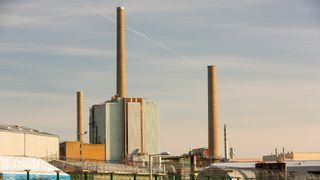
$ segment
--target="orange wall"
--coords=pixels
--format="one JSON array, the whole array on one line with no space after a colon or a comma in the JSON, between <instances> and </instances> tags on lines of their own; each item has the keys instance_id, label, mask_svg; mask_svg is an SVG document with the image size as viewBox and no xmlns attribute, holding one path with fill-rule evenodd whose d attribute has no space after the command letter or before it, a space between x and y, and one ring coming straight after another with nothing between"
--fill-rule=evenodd
<instances>
[{"instance_id":1,"label":"orange wall","mask_svg":"<svg viewBox=\"0 0 320 180\"><path fill-rule=\"evenodd\" d=\"M67 142L60 143L60 154L61 158L68 160L80 160L80 142L78 141L65 141ZM103 161L105 160L104 145L105 144L85 144L84 142L83 147L83 160L96 160Z\"/></svg>"}]
</instances>

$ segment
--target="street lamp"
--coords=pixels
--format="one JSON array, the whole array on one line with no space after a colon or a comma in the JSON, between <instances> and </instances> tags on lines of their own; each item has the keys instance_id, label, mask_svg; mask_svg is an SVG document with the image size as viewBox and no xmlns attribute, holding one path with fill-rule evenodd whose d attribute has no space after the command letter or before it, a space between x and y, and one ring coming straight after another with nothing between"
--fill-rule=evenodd
<instances>
[{"instance_id":1,"label":"street lamp","mask_svg":"<svg viewBox=\"0 0 320 180\"><path fill-rule=\"evenodd\" d=\"M163 152L159 154L150 154L149 157L149 180L152 180L152 156L164 156L172 154L169 152Z\"/></svg>"}]
</instances>

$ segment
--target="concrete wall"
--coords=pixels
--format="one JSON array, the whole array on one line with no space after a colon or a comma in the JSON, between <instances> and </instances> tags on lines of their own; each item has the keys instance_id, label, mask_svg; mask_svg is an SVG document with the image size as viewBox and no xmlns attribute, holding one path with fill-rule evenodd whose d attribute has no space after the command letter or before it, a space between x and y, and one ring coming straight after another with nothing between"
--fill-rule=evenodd
<instances>
[{"instance_id":1,"label":"concrete wall","mask_svg":"<svg viewBox=\"0 0 320 180\"><path fill-rule=\"evenodd\" d=\"M30 134L22 132L21 132L0 131L0 155L10 155L19 156L42 157L58 157L59 153L59 141L58 137L53 136L49 136L34 134Z\"/></svg>"}]
</instances>

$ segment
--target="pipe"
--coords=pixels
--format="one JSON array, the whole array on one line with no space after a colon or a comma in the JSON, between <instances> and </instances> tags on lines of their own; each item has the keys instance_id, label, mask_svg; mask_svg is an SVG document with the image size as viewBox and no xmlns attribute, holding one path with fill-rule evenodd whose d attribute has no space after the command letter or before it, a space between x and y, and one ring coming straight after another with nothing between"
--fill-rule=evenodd
<instances>
[{"instance_id":1,"label":"pipe","mask_svg":"<svg viewBox=\"0 0 320 180\"><path fill-rule=\"evenodd\" d=\"M228 146L227 131L227 127L225 123L224 125L224 152L225 150L224 154L225 158L224 156L226 162L228 162Z\"/></svg>"},{"instance_id":2,"label":"pipe","mask_svg":"<svg viewBox=\"0 0 320 180\"><path fill-rule=\"evenodd\" d=\"M126 62L125 54L126 56L125 49L125 34L124 15L124 7L117 7L117 96L120 97L126 97Z\"/></svg>"},{"instance_id":3,"label":"pipe","mask_svg":"<svg viewBox=\"0 0 320 180\"><path fill-rule=\"evenodd\" d=\"M218 125L217 106L216 85L216 65L206 67L208 68L208 141L209 149L208 147L209 152L209 156L215 161L219 159L218 135Z\"/></svg>"},{"instance_id":4,"label":"pipe","mask_svg":"<svg viewBox=\"0 0 320 180\"><path fill-rule=\"evenodd\" d=\"M77 94L77 141L83 142L83 133L84 135L83 128L83 93L82 91L78 91Z\"/></svg>"}]
</instances>

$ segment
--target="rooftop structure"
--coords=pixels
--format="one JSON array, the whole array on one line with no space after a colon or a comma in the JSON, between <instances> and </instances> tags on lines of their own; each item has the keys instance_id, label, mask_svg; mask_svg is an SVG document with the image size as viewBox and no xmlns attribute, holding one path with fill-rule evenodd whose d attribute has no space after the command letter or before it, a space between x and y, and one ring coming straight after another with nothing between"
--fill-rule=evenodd
<instances>
[{"instance_id":1,"label":"rooftop structure","mask_svg":"<svg viewBox=\"0 0 320 180\"><path fill-rule=\"evenodd\" d=\"M23 126L17 125L1 124L0 125L0 132L6 132L19 133L23 133L36 135L49 136L59 138L57 135L51 134L46 132L42 132L44 131L34 129Z\"/></svg>"},{"instance_id":2,"label":"rooftop structure","mask_svg":"<svg viewBox=\"0 0 320 180\"><path fill-rule=\"evenodd\" d=\"M219 179L225 178L236 179L320 179L320 161L286 161L282 163L275 163L277 162L269 163L264 163L262 162L258 163L254 162L230 163L215 163L208 167L203 170L197 178L207 178L209 177Z\"/></svg>"},{"instance_id":3,"label":"rooftop structure","mask_svg":"<svg viewBox=\"0 0 320 180\"><path fill-rule=\"evenodd\" d=\"M289 152L285 153L277 153L269 155L267 155L263 156L263 161L299 161L316 160L320 160L320 152Z\"/></svg>"}]
</instances>

